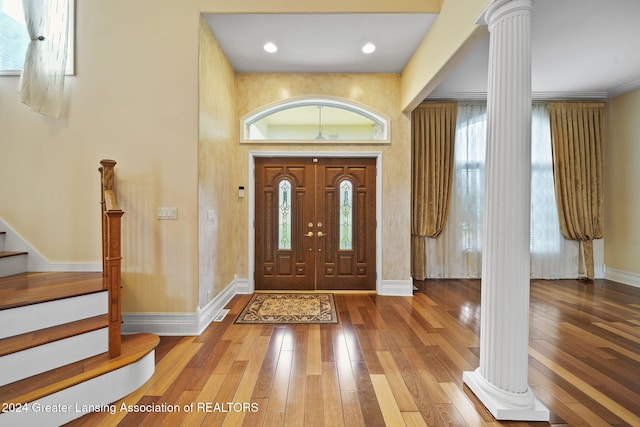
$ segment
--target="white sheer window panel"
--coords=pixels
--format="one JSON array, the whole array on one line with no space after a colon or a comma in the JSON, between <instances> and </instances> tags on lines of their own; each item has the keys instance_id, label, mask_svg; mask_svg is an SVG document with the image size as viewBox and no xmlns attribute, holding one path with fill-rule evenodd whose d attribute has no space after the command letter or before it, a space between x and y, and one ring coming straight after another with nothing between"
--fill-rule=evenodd
<instances>
[{"instance_id":1,"label":"white sheer window panel","mask_svg":"<svg viewBox=\"0 0 640 427\"><path fill-rule=\"evenodd\" d=\"M28 47L25 62L20 81L20 96L23 103L30 106L30 110L54 117L58 117L61 112L66 66L69 30L69 0L23 0L23 6L27 28L31 41Z\"/></svg>"},{"instance_id":2,"label":"white sheer window panel","mask_svg":"<svg viewBox=\"0 0 640 427\"><path fill-rule=\"evenodd\" d=\"M554 188L549 114L546 104L534 103L532 111L532 181L531 202L532 206L531 215L531 276L535 278L551 279L570 278L578 277L578 268L579 246L576 241L567 240L561 235Z\"/></svg>"},{"instance_id":3,"label":"white sheer window panel","mask_svg":"<svg viewBox=\"0 0 640 427\"><path fill-rule=\"evenodd\" d=\"M484 177L484 167L486 140L486 104L459 104L457 123L453 189L449 215L446 227L438 239L426 239L427 264L426 269L428 278L481 278ZM531 277L551 279L577 277L578 245L574 242L566 240L560 235L553 183L549 121L545 104L535 104L532 113L532 202L531 225Z\"/></svg>"}]
</instances>

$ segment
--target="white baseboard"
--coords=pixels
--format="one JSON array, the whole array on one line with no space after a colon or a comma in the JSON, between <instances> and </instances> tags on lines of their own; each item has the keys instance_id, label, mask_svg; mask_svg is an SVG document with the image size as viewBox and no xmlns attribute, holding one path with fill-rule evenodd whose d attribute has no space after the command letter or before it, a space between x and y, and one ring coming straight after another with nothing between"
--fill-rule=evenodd
<instances>
[{"instance_id":1,"label":"white baseboard","mask_svg":"<svg viewBox=\"0 0 640 427\"><path fill-rule=\"evenodd\" d=\"M388 296L413 296L413 283L411 279L405 280L383 280L378 284L377 291L377 295Z\"/></svg>"},{"instance_id":2,"label":"white baseboard","mask_svg":"<svg viewBox=\"0 0 640 427\"><path fill-rule=\"evenodd\" d=\"M611 268L607 266L604 270L604 278L613 281L621 283L640 288L640 274L636 273L628 272Z\"/></svg>"},{"instance_id":3,"label":"white baseboard","mask_svg":"<svg viewBox=\"0 0 640 427\"><path fill-rule=\"evenodd\" d=\"M605 268L604 264L600 264L602 265L598 265L594 266L594 278L598 279L602 279L606 278L605 275Z\"/></svg>"},{"instance_id":4,"label":"white baseboard","mask_svg":"<svg viewBox=\"0 0 640 427\"><path fill-rule=\"evenodd\" d=\"M234 280L236 284L236 294L252 294L254 293L254 289L250 285L248 279L239 279L237 278Z\"/></svg>"},{"instance_id":5,"label":"white baseboard","mask_svg":"<svg viewBox=\"0 0 640 427\"><path fill-rule=\"evenodd\" d=\"M123 334L139 333L146 332L162 336L199 336L217 315L231 300L235 295L245 293L247 285L241 280L235 279L231 283L210 301L203 309L198 308L194 313L122 313L123 320L122 329Z\"/></svg>"},{"instance_id":6,"label":"white baseboard","mask_svg":"<svg viewBox=\"0 0 640 427\"><path fill-rule=\"evenodd\" d=\"M253 293L247 279L241 279L235 278L227 287L217 295L203 308L193 313L123 313L123 319L122 330L123 334L140 333L146 332L162 336L199 336L212 321L236 295ZM393 296L413 296L413 290L412 279L406 280L385 280L380 283L377 291L378 295Z\"/></svg>"}]
</instances>

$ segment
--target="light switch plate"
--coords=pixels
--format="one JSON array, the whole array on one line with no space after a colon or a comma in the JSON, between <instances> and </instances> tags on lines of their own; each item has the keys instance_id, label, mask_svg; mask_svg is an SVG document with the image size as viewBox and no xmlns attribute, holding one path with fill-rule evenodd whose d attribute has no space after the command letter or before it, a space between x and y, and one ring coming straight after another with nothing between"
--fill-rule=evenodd
<instances>
[{"instance_id":1,"label":"light switch plate","mask_svg":"<svg viewBox=\"0 0 640 427\"><path fill-rule=\"evenodd\" d=\"M157 219L166 220L176 220L178 216L176 207L159 207L161 208L157 208Z\"/></svg>"}]
</instances>

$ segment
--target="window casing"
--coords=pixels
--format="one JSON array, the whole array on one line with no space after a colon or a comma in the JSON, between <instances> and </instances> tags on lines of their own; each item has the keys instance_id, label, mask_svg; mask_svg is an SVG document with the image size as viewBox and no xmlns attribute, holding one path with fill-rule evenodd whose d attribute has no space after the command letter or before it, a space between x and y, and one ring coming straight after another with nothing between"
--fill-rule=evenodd
<instances>
[{"instance_id":1,"label":"window casing","mask_svg":"<svg viewBox=\"0 0 640 427\"><path fill-rule=\"evenodd\" d=\"M330 98L303 98L288 101L267 107L241 118L241 143L302 143L306 142L319 144L326 143L352 143L385 144L390 142L390 129L389 120L377 113L367 108L342 100Z\"/></svg>"}]
</instances>

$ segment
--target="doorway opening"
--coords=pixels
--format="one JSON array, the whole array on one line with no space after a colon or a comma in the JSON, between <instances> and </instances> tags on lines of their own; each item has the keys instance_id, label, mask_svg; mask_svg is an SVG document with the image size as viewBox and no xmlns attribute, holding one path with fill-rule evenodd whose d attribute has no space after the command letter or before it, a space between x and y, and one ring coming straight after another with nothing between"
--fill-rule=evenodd
<instances>
[{"instance_id":1,"label":"doorway opening","mask_svg":"<svg viewBox=\"0 0 640 427\"><path fill-rule=\"evenodd\" d=\"M256 151L249 153L248 224L248 290L274 289L317 290L357 289L378 290L382 274L381 251L381 174L382 161L380 152L278 152ZM269 216L264 215L265 210L269 210ZM344 209L337 208L341 202Z\"/></svg>"}]
</instances>

